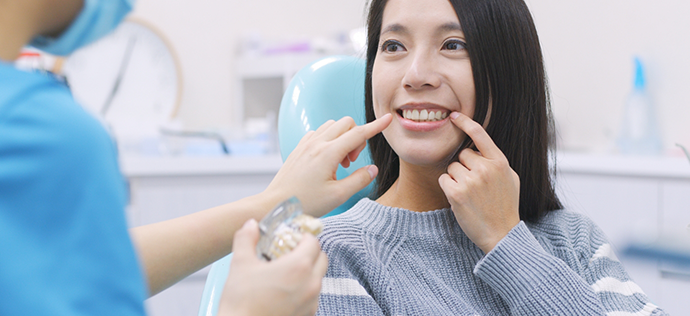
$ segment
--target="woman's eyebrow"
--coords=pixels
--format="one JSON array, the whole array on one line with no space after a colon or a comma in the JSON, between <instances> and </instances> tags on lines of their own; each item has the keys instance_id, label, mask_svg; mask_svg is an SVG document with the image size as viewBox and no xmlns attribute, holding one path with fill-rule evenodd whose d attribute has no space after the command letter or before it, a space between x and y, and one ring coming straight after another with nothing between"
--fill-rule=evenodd
<instances>
[{"instance_id":1,"label":"woman's eyebrow","mask_svg":"<svg viewBox=\"0 0 690 316\"><path fill-rule=\"evenodd\" d=\"M400 24L396 23L389 25L382 29L381 34L382 35L389 32L398 33L408 33L407 28Z\"/></svg>"},{"instance_id":2,"label":"woman's eyebrow","mask_svg":"<svg viewBox=\"0 0 690 316\"><path fill-rule=\"evenodd\" d=\"M404 26L398 23L394 23L386 26L382 29L381 34L382 35L389 32L396 33L408 33L408 29ZM454 31L458 31L462 32L462 28L459 23L453 22L449 22L443 24L438 27L437 33L441 33Z\"/></svg>"},{"instance_id":3,"label":"woman's eyebrow","mask_svg":"<svg viewBox=\"0 0 690 316\"><path fill-rule=\"evenodd\" d=\"M462 28L460 24L455 22L450 22L448 23L442 24L438 29L438 33L448 32L453 31L458 31L462 32Z\"/></svg>"}]
</instances>

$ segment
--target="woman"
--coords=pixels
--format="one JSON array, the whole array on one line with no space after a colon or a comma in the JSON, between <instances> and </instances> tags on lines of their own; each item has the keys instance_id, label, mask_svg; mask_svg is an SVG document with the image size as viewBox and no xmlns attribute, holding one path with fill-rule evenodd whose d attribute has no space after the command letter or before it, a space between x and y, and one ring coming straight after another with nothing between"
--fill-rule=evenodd
<instances>
[{"instance_id":1,"label":"woman","mask_svg":"<svg viewBox=\"0 0 690 316\"><path fill-rule=\"evenodd\" d=\"M259 233L256 222L280 202L292 196L299 197L308 214L320 216L333 209L369 183L378 171L375 166L364 167L345 179L336 181L334 177L338 163L348 165L364 147L366 140L387 126L390 117L357 128L351 118L329 123L305 136L265 191L245 199L170 221L132 229L130 239L125 222L126 186L118 165L114 144L101 125L75 102L65 84L49 74L24 72L15 68L12 63L28 43L53 54L66 55L100 38L116 27L132 7L134 0L0 0L0 259L0 315L144 315L144 299L235 250L232 267L219 309L219 315L313 315L327 262L315 238L306 236L293 252L270 263L259 261L255 251Z\"/></svg>"},{"instance_id":2,"label":"woman","mask_svg":"<svg viewBox=\"0 0 690 316\"><path fill-rule=\"evenodd\" d=\"M365 106L368 121L389 113L395 118L385 131L369 141L373 160L380 169L373 201L365 198L344 214L326 219L324 233L320 236L322 247L330 259L320 299L318 315L601 315L614 312L664 315L635 285L615 258L600 229L580 214L564 211L555 194L548 169L548 149L551 124L544 70L539 42L530 13L522 0L372 0L368 22L368 41Z\"/></svg>"}]
</instances>

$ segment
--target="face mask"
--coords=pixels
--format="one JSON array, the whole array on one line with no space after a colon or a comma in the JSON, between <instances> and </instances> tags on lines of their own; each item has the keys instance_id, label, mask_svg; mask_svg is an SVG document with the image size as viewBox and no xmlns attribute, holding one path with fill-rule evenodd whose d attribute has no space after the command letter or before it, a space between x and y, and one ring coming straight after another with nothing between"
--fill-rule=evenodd
<instances>
[{"instance_id":1,"label":"face mask","mask_svg":"<svg viewBox=\"0 0 690 316\"><path fill-rule=\"evenodd\" d=\"M60 56L65 56L70 54L76 50L89 44L99 39L115 29L127 14L132 10L135 0L84 0L84 5L81 12L68 28L58 38L52 38L41 36L36 37L31 41L30 45L49 54Z\"/></svg>"}]
</instances>

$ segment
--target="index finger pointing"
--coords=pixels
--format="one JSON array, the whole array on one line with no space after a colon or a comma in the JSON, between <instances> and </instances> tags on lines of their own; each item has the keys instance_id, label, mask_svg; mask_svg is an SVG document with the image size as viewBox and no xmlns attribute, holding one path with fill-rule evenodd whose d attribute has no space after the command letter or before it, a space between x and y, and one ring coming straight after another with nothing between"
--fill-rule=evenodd
<instances>
[{"instance_id":1,"label":"index finger pointing","mask_svg":"<svg viewBox=\"0 0 690 316\"><path fill-rule=\"evenodd\" d=\"M337 146L344 151L338 154L346 155L362 146L367 140L381 132L392 122L392 114L387 114L369 123L359 126L357 126L345 133L340 138L335 139L343 144Z\"/></svg>"},{"instance_id":2,"label":"index finger pointing","mask_svg":"<svg viewBox=\"0 0 690 316\"><path fill-rule=\"evenodd\" d=\"M458 112L453 112L450 116L452 122L472 139L477 148L482 155L487 158L498 158L504 156L502 152L495 144L491 138L481 125L462 113Z\"/></svg>"}]
</instances>

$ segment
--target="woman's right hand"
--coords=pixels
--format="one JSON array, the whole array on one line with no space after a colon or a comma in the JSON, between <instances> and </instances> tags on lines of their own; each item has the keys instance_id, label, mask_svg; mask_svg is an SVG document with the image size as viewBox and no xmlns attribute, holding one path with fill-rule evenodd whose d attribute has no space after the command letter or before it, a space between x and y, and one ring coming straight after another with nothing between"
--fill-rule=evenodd
<instances>
[{"instance_id":1,"label":"woman's right hand","mask_svg":"<svg viewBox=\"0 0 690 316\"><path fill-rule=\"evenodd\" d=\"M337 121L329 120L315 131L311 131L306 134L289 156L265 192L281 201L295 195L303 205L305 213L315 216L322 216L334 209L349 199L353 195L365 187L376 177L378 170L376 166L370 165L359 169L344 179L336 180L336 172L339 164L348 167L351 161L355 160L366 145L367 140L384 130L392 120L389 114L365 125L357 126L352 118L345 117Z\"/></svg>"}]
</instances>

